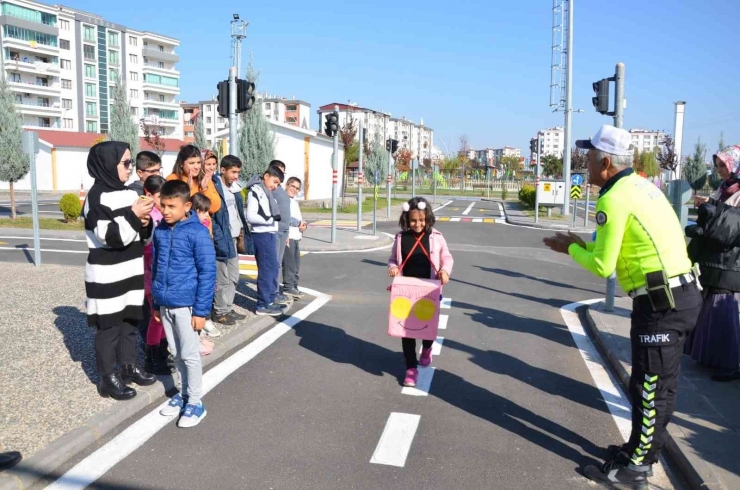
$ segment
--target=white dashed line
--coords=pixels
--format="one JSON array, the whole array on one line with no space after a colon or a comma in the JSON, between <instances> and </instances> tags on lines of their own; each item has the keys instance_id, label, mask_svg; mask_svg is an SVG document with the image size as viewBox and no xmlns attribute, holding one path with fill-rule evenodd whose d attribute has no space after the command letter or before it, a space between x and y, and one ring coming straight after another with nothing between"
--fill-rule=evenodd
<instances>
[{"instance_id":1,"label":"white dashed line","mask_svg":"<svg viewBox=\"0 0 740 490\"><path fill-rule=\"evenodd\" d=\"M471 221L474 223L482 223L483 221L483 219L481 218L475 218Z\"/></svg>"},{"instance_id":2,"label":"white dashed line","mask_svg":"<svg viewBox=\"0 0 740 490\"><path fill-rule=\"evenodd\" d=\"M416 396L428 396L434 374L436 368L432 367L418 367L418 378L415 387L403 387L401 393L405 395Z\"/></svg>"},{"instance_id":3,"label":"white dashed line","mask_svg":"<svg viewBox=\"0 0 740 490\"><path fill-rule=\"evenodd\" d=\"M433 344L432 349L432 356L436 356L440 355L443 342L444 342L444 337L437 337ZM420 345L419 348L419 353L421 353L422 345Z\"/></svg>"},{"instance_id":4,"label":"white dashed line","mask_svg":"<svg viewBox=\"0 0 740 490\"><path fill-rule=\"evenodd\" d=\"M420 420L420 415L392 412L389 417L384 430L372 457L369 463L400 467L404 467L412 443Z\"/></svg>"},{"instance_id":5,"label":"white dashed line","mask_svg":"<svg viewBox=\"0 0 740 490\"><path fill-rule=\"evenodd\" d=\"M443 330L447 329L447 325L449 320L449 315L441 315L440 313L439 322L439 327L437 327L441 330Z\"/></svg>"},{"instance_id":6,"label":"white dashed line","mask_svg":"<svg viewBox=\"0 0 740 490\"><path fill-rule=\"evenodd\" d=\"M443 298L440 303L440 308L443 309L450 309L452 306L452 299L450 298Z\"/></svg>"},{"instance_id":7,"label":"white dashed line","mask_svg":"<svg viewBox=\"0 0 740 490\"><path fill-rule=\"evenodd\" d=\"M436 212L452 203L454 201L449 201L444 204L434 209L433 208L433 212Z\"/></svg>"},{"instance_id":8,"label":"white dashed line","mask_svg":"<svg viewBox=\"0 0 740 490\"><path fill-rule=\"evenodd\" d=\"M454 217L449 220L452 222L460 222L462 218L460 217Z\"/></svg>"},{"instance_id":9,"label":"white dashed line","mask_svg":"<svg viewBox=\"0 0 740 490\"><path fill-rule=\"evenodd\" d=\"M475 202L472 202L468 207L462 214L464 215L468 215L470 211L471 211L475 204Z\"/></svg>"}]
</instances>

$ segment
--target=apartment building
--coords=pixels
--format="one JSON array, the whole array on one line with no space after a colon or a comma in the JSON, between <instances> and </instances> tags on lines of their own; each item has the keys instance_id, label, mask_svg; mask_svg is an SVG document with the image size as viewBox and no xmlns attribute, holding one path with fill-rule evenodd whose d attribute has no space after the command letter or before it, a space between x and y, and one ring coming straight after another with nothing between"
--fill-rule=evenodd
<instances>
[{"instance_id":1,"label":"apartment building","mask_svg":"<svg viewBox=\"0 0 740 490\"><path fill-rule=\"evenodd\" d=\"M549 128L538 131L538 132L534 139L540 138L539 139L544 141L541 157L550 155L562 158L565 147L564 140L564 127L557 127Z\"/></svg>"},{"instance_id":2,"label":"apartment building","mask_svg":"<svg viewBox=\"0 0 740 490\"><path fill-rule=\"evenodd\" d=\"M629 129L632 139L632 145L641 152L652 151L656 148L660 148L665 143L666 133L659 131L635 128L637 129Z\"/></svg>"},{"instance_id":3,"label":"apartment building","mask_svg":"<svg viewBox=\"0 0 740 490\"><path fill-rule=\"evenodd\" d=\"M261 107L265 116L272 121L276 121L306 129L310 129L310 117L311 105L304 101L293 98L289 99L268 94L258 95L258 103Z\"/></svg>"},{"instance_id":4,"label":"apartment building","mask_svg":"<svg viewBox=\"0 0 740 490\"><path fill-rule=\"evenodd\" d=\"M24 127L102 133L110 131L110 108L112 101L112 89L119 80L125 80L131 104L132 118L138 123L142 118L163 128L166 138L182 138L182 120L179 113L179 73L175 67L179 58L174 50L179 44L178 40L150 32L132 30L93 14L63 6L24 0L8 0L1 3L0 35L3 51L0 61L16 101Z\"/></svg>"},{"instance_id":5,"label":"apartment building","mask_svg":"<svg viewBox=\"0 0 740 490\"><path fill-rule=\"evenodd\" d=\"M325 114L333 111L335 106L338 106L340 127L345 125L350 117L357 121L362 120L367 136L373 138L376 134L383 141L389 138L399 140L399 147L411 149L421 161L430 159L432 155L433 136L434 130L425 126L422 118L419 124L405 118L393 118L390 113L361 107L356 104L344 104L332 103L320 107L317 112L319 117L318 131L323 132Z\"/></svg>"}]
</instances>

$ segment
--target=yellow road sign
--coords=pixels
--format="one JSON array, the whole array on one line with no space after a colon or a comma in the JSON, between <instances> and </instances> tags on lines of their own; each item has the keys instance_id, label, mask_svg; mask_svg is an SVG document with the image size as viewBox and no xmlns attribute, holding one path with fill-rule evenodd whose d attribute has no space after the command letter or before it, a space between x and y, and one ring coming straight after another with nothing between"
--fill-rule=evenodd
<instances>
[{"instance_id":1,"label":"yellow road sign","mask_svg":"<svg viewBox=\"0 0 740 490\"><path fill-rule=\"evenodd\" d=\"M551 192L551 184L549 183L545 183L543 184L544 190L544 192Z\"/></svg>"},{"instance_id":2,"label":"yellow road sign","mask_svg":"<svg viewBox=\"0 0 740 490\"><path fill-rule=\"evenodd\" d=\"M570 197L573 199L580 199L582 194L580 186L574 186L572 187L571 188Z\"/></svg>"}]
</instances>

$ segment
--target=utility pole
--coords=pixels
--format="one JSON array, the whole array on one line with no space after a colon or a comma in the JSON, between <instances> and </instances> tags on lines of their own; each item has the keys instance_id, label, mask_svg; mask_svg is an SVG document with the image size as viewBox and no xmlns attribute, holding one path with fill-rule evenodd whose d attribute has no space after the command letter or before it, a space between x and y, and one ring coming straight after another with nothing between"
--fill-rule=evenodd
<instances>
[{"instance_id":1,"label":"utility pole","mask_svg":"<svg viewBox=\"0 0 740 490\"><path fill-rule=\"evenodd\" d=\"M363 120L360 118L358 131L359 139L358 166L358 193L357 216L357 232L361 231L362 225L362 202L363 204L362 188L364 179L363 168L363 142L364 138L363 131L364 133ZM346 176L344 176L345 180Z\"/></svg>"},{"instance_id":2,"label":"utility pole","mask_svg":"<svg viewBox=\"0 0 740 490\"><path fill-rule=\"evenodd\" d=\"M248 24L248 22L241 20L238 14L233 14L233 19L231 23L232 52L231 57L231 65L236 67L237 73L237 78L241 76L241 46L242 42L246 37L246 31Z\"/></svg>"},{"instance_id":3,"label":"utility pole","mask_svg":"<svg viewBox=\"0 0 740 490\"><path fill-rule=\"evenodd\" d=\"M392 169L392 140L388 149L388 164L387 187L387 218L391 218L391 191Z\"/></svg>"},{"instance_id":4,"label":"utility pole","mask_svg":"<svg viewBox=\"0 0 740 490\"><path fill-rule=\"evenodd\" d=\"M618 128L623 128L624 108L624 91L625 69L624 63L617 63L615 70L615 99L614 126ZM605 302L605 311L611 312L614 308L614 304L616 285L616 275L613 271L607 280L607 288Z\"/></svg>"},{"instance_id":5,"label":"utility pole","mask_svg":"<svg viewBox=\"0 0 740 490\"><path fill-rule=\"evenodd\" d=\"M572 109L573 43L573 14L574 0L567 0L567 32L566 55L567 59L566 64L566 84L565 107L564 143L563 166L563 175L565 183L565 195L563 213L566 217L569 213L569 201L571 182L570 178L571 172L571 147L572 125Z\"/></svg>"},{"instance_id":6,"label":"utility pole","mask_svg":"<svg viewBox=\"0 0 740 490\"><path fill-rule=\"evenodd\" d=\"M238 133L237 104L238 100L237 83L237 71L236 67L232 66L229 71L229 90L228 109L229 131L229 153L236 154L238 150Z\"/></svg>"},{"instance_id":7,"label":"utility pole","mask_svg":"<svg viewBox=\"0 0 740 490\"><path fill-rule=\"evenodd\" d=\"M540 165L541 143L540 136L539 131L536 137L537 139L536 167L535 176L535 224L539 223L538 222L539 208L539 191L540 169Z\"/></svg>"},{"instance_id":8,"label":"utility pole","mask_svg":"<svg viewBox=\"0 0 740 490\"><path fill-rule=\"evenodd\" d=\"M337 204L338 190L338 135L339 131L337 129L333 135L332 175L332 210L331 233L331 243L335 243L336 239ZM333 113L338 114L339 107L335 104ZM338 126L338 117L337 119L337 128Z\"/></svg>"}]
</instances>

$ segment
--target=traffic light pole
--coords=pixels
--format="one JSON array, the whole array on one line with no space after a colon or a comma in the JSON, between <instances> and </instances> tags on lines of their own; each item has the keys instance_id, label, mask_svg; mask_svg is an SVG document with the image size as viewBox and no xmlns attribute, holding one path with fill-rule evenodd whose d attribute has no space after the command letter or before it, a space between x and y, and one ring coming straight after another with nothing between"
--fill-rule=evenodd
<instances>
[{"instance_id":1,"label":"traffic light pole","mask_svg":"<svg viewBox=\"0 0 740 490\"><path fill-rule=\"evenodd\" d=\"M237 84L236 80L237 76L236 67L231 67L229 71L229 101L228 105L229 133L229 153L233 155L237 154L238 150L237 146L238 144L237 99L238 99Z\"/></svg>"},{"instance_id":2,"label":"traffic light pole","mask_svg":"<svg viewBox=\"0 0 740 490\"><path fill-rule=\"evenodd\" d=\"M536 225L538 223L539 207L539 188L540 166L541 142L538 132L537 139L537 149L536 160L535 183L535 206L534 221Z\"/></svg>"},{"instance_id":3,"label":"traffic light pole","mask_svg":"<svg viewBox=\"0 0 740 490\"><path fill-rule=\"evenodd\" d=\"M360 120L358 133L359 137L358 166L358 193L357 216L357 232L361 231L362 225L362 206L363 200L362 191L362 187L364 179L363 170L363 120Z\"/></svg>"},{"instance_id":4,"label":"traffic light pole","mask_svg":"<svg viewBox=\"0 0 740 490\"><path fill-rule=\"evenodd\" d=\"M332 208L331 231L331 243L335 243L336 239L337 204L338 190L338 131L336 131L333 136L332 174ZM335 111L338 111L338 106L335 106Z\"/></svg>"},{"instance_id":5,"label":"traffic light pole","mask_svg":"<svg viewBox=\"0 0 740 490\"><path fill-rule=\"evenodd\" d=\"M566 47L567 51L566 72L565 120L564 135L563 174L565 185L565 193L564 200L563 215L567 216L569 212L569 200L571 185L571 148L572 126L572 109L573 53L573 22L574 18L573 9L574 0L568 0L567 42Z\"/></svg>"},{"instance_id":6,"label":"traffic light pole","mask_svg":"<svg viewBox=\"0 0 740 490\"><path fill-rule=\"evenodd\" d=\"M617 63L615 70L615 99L614 126L618 128L623 128L624 96L625 67L624 63ZM605 311L610 312L614 310L614 304L616 285L616 275L613 271L607 280L607 286L605 302Z\"/></svg>"},{"instance_id":7,"label":"traffic light pole","mask_svg":"<svg viewBox=\"0 0 740 490\"><path fill-rule=\"evenodd\" d=\"M392 164L392 155L390 147L388 153L388 165L387 188L387 218L391 218L391 186ZM392 148L392 141L390 145Z\"/></svg>"}]
</instances>

